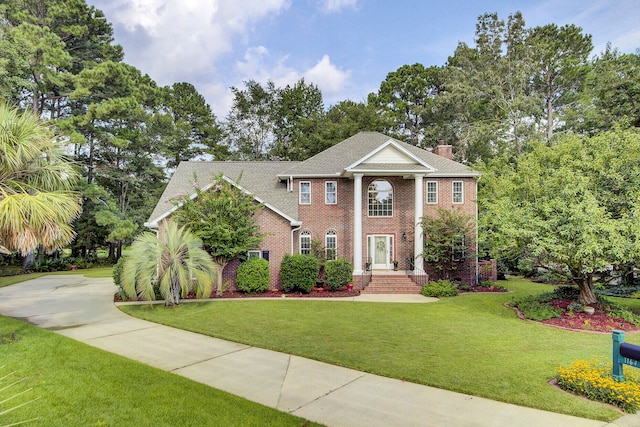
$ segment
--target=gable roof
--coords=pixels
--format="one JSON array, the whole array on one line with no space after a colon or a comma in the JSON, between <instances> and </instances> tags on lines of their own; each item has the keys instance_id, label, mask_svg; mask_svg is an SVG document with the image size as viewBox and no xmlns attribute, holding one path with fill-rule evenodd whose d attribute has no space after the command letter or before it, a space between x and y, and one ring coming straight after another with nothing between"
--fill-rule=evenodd
<instances>
[{"instance_id":1,"label":"gable roof","mask_svg":"<svg viewBox=\"0 0 640 427\"><path fill-rule=\"evenodd\" d=\"M212 184L213 178L222 173L227 181L249 194L268 208L289 221L293 225L299 225L298 216L298 193L287 190L287 178L327 178L350 177L355 173L374 175L386 175L407 176L413 174L424 174L430 177L479 177L480 173L471 169L464 165L377 132L361 132L302 162L280 161L234 161L213 162L197 161L181 162L169 182L145 226L156 228L160 222L178 208L170 200L182 196L196 197L195 186L205 190Z\"/></svg>"},{"instance_id":2,"label":"gable roof","mask_svg":"<svg viewBox=\"0 0 640 427\"><path fill-rule=\"evenodd\" d=\"M185 161L179 164L145 226L154 228L178 208L171 200L177 197L186 196L194 197L196 193L196 187L206 190L212 183L214 178L221 173L230 183L251 195L265 206L293 223L297 223L298 193L287 192L287 185L277 178L277 172L292 166L295 162L267 162L263 161L247 162L226 162Z\"/></svg>"},{"instance_id":3,"label":"gable roof","mask_svg":"<svg viewBox=\"0 0 640 427\"><path fill-rule=\"evenodd\" d=\"M306 160L291 166L288 170L283 171L278 175L283 179L289 177L331 177L350 176L355 172L371 173L382 172L392 174L424 173L434 177L464 177L476 177L481 175L464 165L407 143L395 139L378 132L361 132ZM401 163L393 162L368 162L376 157L375 155L389 149L395 150L407 160Z\"/></svg>"}]
</instances>

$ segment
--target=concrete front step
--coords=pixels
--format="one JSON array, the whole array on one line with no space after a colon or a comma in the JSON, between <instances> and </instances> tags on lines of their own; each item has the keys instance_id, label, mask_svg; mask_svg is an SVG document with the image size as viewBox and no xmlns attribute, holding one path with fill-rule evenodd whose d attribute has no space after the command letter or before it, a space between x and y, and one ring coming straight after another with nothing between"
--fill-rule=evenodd
<instances>
[{"instance_id":1,"label":"concrete front step","mask_svg":"<svg viewBox=\"0 0 640 427\"><path fill-rule=\"evenodd\" d=\"M372 294L419 294L421 290L421 286L417 285L406 275L400 275L396 274L392 275L375 275L374 273L369 284L361 293Z\"/></svg>"},{"instance_id":2,"label":"concrete front step","mask_svg":"<svg viewBox=\"0 0 640 427\"><path fill-rule=\"evenodd\" d=\"M362 289L361 294L420 294L421 288L416 286L410 287L412 288L406 287L374 287L368 286L363 290Z\"/></svg>"}]
</instances>

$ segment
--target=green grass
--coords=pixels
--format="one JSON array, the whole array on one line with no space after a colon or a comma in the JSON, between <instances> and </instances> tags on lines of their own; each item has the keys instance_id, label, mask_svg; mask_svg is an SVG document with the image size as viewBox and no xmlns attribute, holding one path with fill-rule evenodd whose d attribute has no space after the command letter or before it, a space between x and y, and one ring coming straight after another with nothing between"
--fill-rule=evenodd
<instances>
[{"instance_id":1,"label":"green grass","mask_svg":"<svg viewBox=\"0 0 640 427\"><path fill-rule=\"evenodd\" d=\"M15 371L14 375L2 380L1 387L21 378L27 379L0 394L0 401L32 387L32 390L3 405L3 410L34 399L39 399L0 417L0 425L39 418L25 425L34 426L200 426L300 426L317 425L287 414L246 400L187 379L89 346L51 332L37 328L16 320L0 317L0 326L4 339L0 349L0 377ZM15 334L16 342L10 339L11 332Z\"/></svg>"},{"instance_id":2,"label":"green grass","mask_svg":"<svg viewBox=\"0 0 640 427\"><path fill-rule=\"evenodd\" d=\"M45 272L33 273L11 276L6 276L0 277L0 287L2 287L14 284L33 279L47 275L55 275L78 274L93 278L103 278L112 277L112 266L108 266L106 267L98 267L90 269L73 270L69 271Z\"/></svg>"},{"instance_id":3,"label":"green grass","mask_svg":"<svg viewBox=\"0 0 640 427\"><path fill-rule=\"evenodd\" d=\"M121 306L122 310L137 317L241 343L293 354L372 373L530 407L589 418L611 421L620 414L600 404L569 395L549 385L556 367L569 365L573 360L597 357L611 358L611 335L565 331L518 319L514 311L504 307L504 303L525 294L535 294L550 290L552 286L536 284L520 279L503 282L513 292L506 294L466 294L428 304L365 303L291 300L281 301L250 300L184 304L174 309L144 306ZM640 335L627 335L627 341L640 345Z\"/></svg>"}]
</instances>

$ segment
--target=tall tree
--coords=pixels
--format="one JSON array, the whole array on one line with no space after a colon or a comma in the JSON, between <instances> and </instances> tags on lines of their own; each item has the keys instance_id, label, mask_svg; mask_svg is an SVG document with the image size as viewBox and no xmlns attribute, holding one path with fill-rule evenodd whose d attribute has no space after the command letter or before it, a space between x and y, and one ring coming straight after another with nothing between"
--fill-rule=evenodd
<instances>
[{"instance_id":1,"label":"tall tree","mask_svg":"<svg viewBox=\"0 0 640 427\"><path fill-rule=\"evenodd\" d=\"M544 26L533 28L527 42L530 47L530 55L536 68L533 77L534 88L544 99L545 124L547 141L551 140L554 130L558 125L558 117L565 108L575 102L578 93L588 70L587 62L589 53L593 50L591 35L584 35L581 28L574 25L567 25L559 27L555 24L549 24Z\"/></svg>"},{"instance_id":2,"label":"tall tree","mask_svg":"<svg viewBox=\"0 0 640 427\"><path fill-rule=\"evenodd\" d=\"M0 104L0 251L17 251L24 255L35 250L41 246L47 251L52 251L65 245L73 239L74 233L69 223L78 215L80 210L79 197L72 190L78 175L72 164L65 158L50 132L38 118L29 112L21 113L4 104Z\"/></svg>"},{"instance_id":3,"label":"tall tree","mask_svg":"<svg viewBox=\"0 0 640 427\"><path fill-rule=\"evenodd\" d=\"M537 257L542 266L550 268L566 268L571 274L572 281L580 288L580 303L591 304L596 302L593 285L598 273L613 265L637 264L640 259L640 223L636 220L640 214L638 199L640 192L640 176L637 166L640 162L640 134L637 129L623 129L618 126L611 131L584 138L571 134L562 135L550 145L540 143L535 145L532 152L522 155L516 164L497 159L482 169L483 173L479 195L481 232L485 239L491 241L495 249L515 253L526 251Z\"/></svg>"},{"instance_id":4,"label":"tall tree","mask_svg":"<svg viewBox=\"0 0 640 427\"><path fill-rule=\"evenodd\" d=\"M96 184L105 189L113 199L120 220L133 220L135 224L141 225L149 212L151 200L160 190L165 175L155 160L162 147L154 151L151 141L157 140L150 135L152 118L159 100L157 87L150 78L129 65L108 61L85 70L78 75L72 98L83 105L83 109L76 110L75 115L68 119L66 125L71 129L70 138L76 142L76 154L78 159L87 169L87 184ZM121 246L122 241L117 241L111 251ZM115 228L120 222L109 221ZM82 215L95 215L85 210Z\"/></svg>"},{"instance_id":5,"label":"tall tree","mask_svg":"<svg viewBox=\"0 0 640 427\"><path fill-rule=\"evenodd\" d=\"M288 85L281 89L276 90L273 113L274 131L274 146L271 153L276 158L291 160L304 160L316 154L313 149L312 136L317 130L317 125L324 112L324 106L321 92L314 84L308 84L302 79L292 86Z\"/></svg>"},{"instance_id":6,"label":"tall tree","mask_svg":"<svg viewBox=\"0 0 640 427\"><path fill-rule=\"evenodd\" d=\"M47 118L57 118L69 113L68 96L72 90L74 76L84 69L107 60L119 61L123 58L122 47L113 44L112 28L101 11L87 5L84 0L18 0L0 0L0 14L3 22L0 49L13 72L14 85L9 93L11 102L31 105L34 112L46 114Z\"/></svg>"},{"instance_id":7,"label":"tall tree","mask_svg":"<svg viewBox=\"0 0 640 427\"><path fill-rule=\"evenodd\" d=\"M253 80L244 81L244 90L234 87L230 88L234 95L232 106L226 120L225 135L232 153L238 158L244 160L261 160L266 159L274 143L275 125L273 119L276 97L276 88L274 82L268 81L265 88L259 83Z\"/></svg>"},{"instance_id":8,"label":"tall tree","mask_svg":"<svg viewBox=\"0 0 640 427\"><path fill-rule=\"evenodd\" d=\"M175 222L186 227L204 242L204 247L211 256L218 267L217 292L221 295L223 287L223 269L232 260L247 253L248 249L256 249L263 238L254 215L261 207L253 198L232 185L221 175L216 178L208 189L196 189L196 198L183 197L174 201L180 208L172 215Z\"/></svg>"},{"instance_id":9,"label":"tall tree","mask_svg":"<svg viewBox=\"0 0 640 427\"><path fill-rule=\"evenodd\" d=\"M633 54L622 54L617 50L608 45L605 51L593 60L580 95L579 102L567 112L567 128L591 134L608 130L617 123L623 120L627 120L631 126L640 127L640 51Z\"/></svg>"},{"instance_id":10,"label":"tall tree","mask_svg":"<svg viewBox=\"0 0 640 427\"><path fill-rule=\"evenodd\" d=\"M432 119L431 114L433 100L443 89L444 82L442 80L441 69L437 67L426 68L421 64L417 63L412 65L406 65L393 72L389 73L386 78L381 84L377 93L368 94L368 103L376 107L379 113L386 116L392 121L393 125L388 131L414 145L422 146L426 143L433 145L434 141L425 142L426 130Z\"/></svg>"},{"instance_id":11,"label":"tall tree","mask_svg":"<svg viewBox=\"0 0 640 427\"><path fill-rule=\"evenodd\" d=\"M193 85L185 82L176 83L171 86L162 88L162 105L159 114L154 115L154 125L158 131L157 136L167 158L166 167L175 168L182 161L193 160L205 153L217 160L223 160L228 157L227 148L220 144L221 130L216 122L216 118L202 95L198 93Z\"/></svg>"}]
</instances>

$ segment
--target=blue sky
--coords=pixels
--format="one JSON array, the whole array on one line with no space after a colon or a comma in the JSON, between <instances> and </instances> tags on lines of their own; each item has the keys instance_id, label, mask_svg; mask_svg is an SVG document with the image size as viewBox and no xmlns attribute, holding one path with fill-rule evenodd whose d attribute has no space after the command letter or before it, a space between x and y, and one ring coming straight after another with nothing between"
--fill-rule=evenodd
<instances>
[{"instance_id":1,"label":"blue sky","mask_svg":"<svg viewBox=\"0 0 640 427\"><path fill-rule=\"evenodd\" d=\"M244 80L273 81L279 86L294 83L300 79L317 84L323 94L326 108L342 100L366 101L368 93L376 91L388 73L406 64L444 65L460 41L472 45L478 16L486 12L497 12L501 20L520 10L528 27L554 23L558 25L575 24L593 36L594 54L600 53L609 41L622 52L635 52L640 46L640 5L637 0L550 0L494 1L450 0L445 2L429 0L86 0L89 4L104 11L115 32L115 41L124 47L125 61L149 75L161 86L184 81L192 83L205 98L218 118L224 118L232 101L231 86L241 87Z\"/></svg>"}]
</instances>

